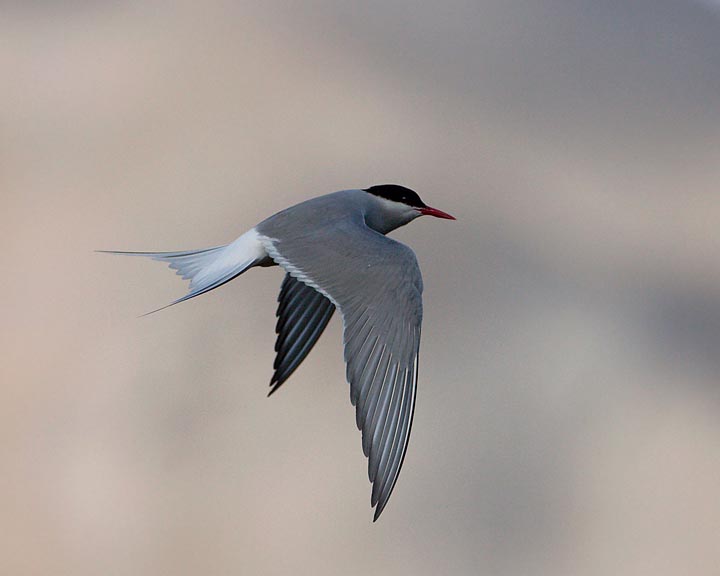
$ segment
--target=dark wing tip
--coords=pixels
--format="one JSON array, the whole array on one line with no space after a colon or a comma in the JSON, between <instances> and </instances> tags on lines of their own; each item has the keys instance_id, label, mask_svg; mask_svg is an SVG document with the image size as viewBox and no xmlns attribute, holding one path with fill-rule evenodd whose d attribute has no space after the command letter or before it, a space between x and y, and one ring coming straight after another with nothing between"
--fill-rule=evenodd
<instances>
[{"instance_id":1,"label":"dark wing tip","mask_svg":"<svg viewBox=\"0 0 720 576\"><path fill-rule=\"evenodd\" d=\"M385 501L381 502L379 502L375 508L373 518L373 523L377 522L377 521L382 513L388 500L386 499Z\"/></svg>"}]
</instances>

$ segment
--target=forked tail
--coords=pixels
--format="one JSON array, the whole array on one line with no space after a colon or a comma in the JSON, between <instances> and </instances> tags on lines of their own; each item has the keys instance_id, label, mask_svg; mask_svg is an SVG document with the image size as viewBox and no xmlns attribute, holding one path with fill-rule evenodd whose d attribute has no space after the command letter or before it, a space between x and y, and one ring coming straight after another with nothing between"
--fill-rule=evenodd
<instances>
[{"instance_id":1,"label":"forked tail","mask_svg":"<svg viewBox=\"0 0 720 576\"><path fill-rule=\"evenodd\" d=\"M257 239L257 235L253 229L243 235L233 242L227 245L195 250L171 252L137 252L115 251L97 251L100 252L118 255L147 257L158 261L165 262L183 278L190 280L189 291L186 295L158 309L148 313L149 314L190 299L210 291L228 282L262 261L267 257L265 250Z\"/></svg>"}]
</instances>

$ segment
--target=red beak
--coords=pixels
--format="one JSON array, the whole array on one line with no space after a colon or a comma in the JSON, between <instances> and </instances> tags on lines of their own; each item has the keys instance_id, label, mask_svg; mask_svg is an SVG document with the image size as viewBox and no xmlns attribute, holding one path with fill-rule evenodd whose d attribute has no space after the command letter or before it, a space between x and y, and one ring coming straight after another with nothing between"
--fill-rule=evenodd
<instances>
[{"instance_id":1,"label":"red beak","mask_svg":"<svg viewBox=\"0 0 720 576\"><path fill-rule=\"evenodd\" d=\"M426 207L417 209L423 215L428 215L443 219L456 220L456 218L449 214L438 209L426 206Z\"/></svg>"}]
</instances>

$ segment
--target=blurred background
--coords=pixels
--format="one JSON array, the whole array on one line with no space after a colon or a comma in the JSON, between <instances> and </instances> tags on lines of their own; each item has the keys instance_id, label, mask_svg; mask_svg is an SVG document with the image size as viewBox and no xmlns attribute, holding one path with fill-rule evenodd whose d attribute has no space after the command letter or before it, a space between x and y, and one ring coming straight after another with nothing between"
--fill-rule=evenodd
<instances>
[{"instance_id":1,"label":"blurred background","mask_svg":"<svg viewBox=\"0 0 720 576\"><path fill-rule=\"evenodd\" d=\"M720 565L720 48L720 4L687 0L368 2L107 1L11 2L0 3L0 237L1 390L0 413L0 573L23 575L289 574L712 575ZM279 209L324 192L388 182L403 183L459 221L422 220L394 234L418 253L426 284L420 387L410 448L396 490L379 523L371 524L370 489L342 363L339 319L280 393L266 399L273 359L275 299L283 276L278 269L259 269L210 294L146 318L137 317L182 295L186 286L158 263L94 254L94 249L173 250L224 244Z\"/></svg>"}]
</instances>

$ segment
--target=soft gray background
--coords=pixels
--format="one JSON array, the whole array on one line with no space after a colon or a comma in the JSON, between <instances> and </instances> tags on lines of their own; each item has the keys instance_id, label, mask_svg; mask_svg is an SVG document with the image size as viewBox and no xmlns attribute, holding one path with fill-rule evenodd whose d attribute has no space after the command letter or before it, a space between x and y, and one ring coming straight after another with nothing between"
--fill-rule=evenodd
<instances>
[{"instance_id":1,"label":"soft gray background","mask_svg":"<svg viewBox=\"0 0 720 576\"><path fill-rule=\"evenodd\" d=\"M0 4L0 266L0 381L0 573L11 575L305 574L322 575L714 575L720 563L720 14L711 3L686 0L368 2L95 2L4 2ZM412 442L398 486L380 522L372 524L366 468L344 380L338 319L303 366L276 396L265 399L273 358L275 298L282 276L278 270L258 270L211 294L144 319L136 317L182 294L184 286L159 264L94 254L92 249L180 249L225 243L273 212L310 196L386 181L415 187L427 202L459 216L456 223L425 218L395 235L417 251L427 287L421 378Z\"/></svg>"}]
</instances>

